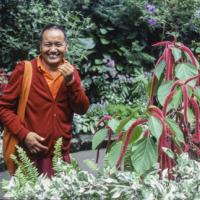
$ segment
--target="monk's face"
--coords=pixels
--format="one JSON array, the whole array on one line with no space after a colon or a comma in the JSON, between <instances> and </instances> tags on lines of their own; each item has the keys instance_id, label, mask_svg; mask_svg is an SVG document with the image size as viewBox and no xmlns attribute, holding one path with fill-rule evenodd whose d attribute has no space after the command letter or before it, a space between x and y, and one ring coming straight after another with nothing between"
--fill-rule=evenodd
<instances>
[{"instance_id":1,"label":"monk's face","mask_svg":"<svg viewBox=\"0 0 200 200\"><path fill-rule=\"evenodd\" d=\"M67 50L67 46L64 35L62 31L58 29L49 29L44 32L42 36L42 40L40 44L40 50L44 63L50 68L56 68L62 63L64 56L64 55Z\"/></svg>"}]
</instances>

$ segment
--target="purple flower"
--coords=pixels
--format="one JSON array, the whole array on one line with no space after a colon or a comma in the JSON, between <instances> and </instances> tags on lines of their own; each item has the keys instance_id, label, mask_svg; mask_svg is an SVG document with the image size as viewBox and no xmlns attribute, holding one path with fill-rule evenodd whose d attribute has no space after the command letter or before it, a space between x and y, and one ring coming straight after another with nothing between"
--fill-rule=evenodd
<instances>
[{"instance_id":1,"label":"purple flower","mask_svg":"<svg viewBox=\"0 0 200 200\"><path fill-rule=\"evenodd\" d=\"M115 67L115 61L110 58L106 58L108 59L104 59L103 62L104 62L106 66L111 67Z\"/></svg>"},{"instance_id":2,"label":"purple flower","mask_svg":"<svg viewBox=\"0 0 200 200\"><path fill-rule=\"evenodd\" d=\"M148 24L151 26L155 26L157 23L156 19L152 19L152 18L148 20Z\"/></svg>"},{"instance_id":3,"label":"purple flower","mask_svg":"<svg viewBox=\"0 0 200 200\"><path fill-rule=\"evenodd\" d=\"M154 5L151 5L147 3L144 4L146 5L144 5L147 11L152 14L153 13L155 13L156 9Z\"/></svg>"}]
</instances>

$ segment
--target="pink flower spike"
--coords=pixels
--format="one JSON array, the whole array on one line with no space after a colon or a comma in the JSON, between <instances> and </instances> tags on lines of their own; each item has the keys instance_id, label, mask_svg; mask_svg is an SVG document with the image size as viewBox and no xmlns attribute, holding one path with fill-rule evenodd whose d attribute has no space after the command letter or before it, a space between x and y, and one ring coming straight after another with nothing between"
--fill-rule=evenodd
<instances>
[{"instance_id":1,"label":"pink flower spike","mask_svg":"<svg viewBox=\"0 0 200 200\"><path fill-rule=\"evenodd\" d=\"M188 152L190 148L190 144L188 143L186 143L184 147L184 152Z\"/></svg>"}]
</instances>

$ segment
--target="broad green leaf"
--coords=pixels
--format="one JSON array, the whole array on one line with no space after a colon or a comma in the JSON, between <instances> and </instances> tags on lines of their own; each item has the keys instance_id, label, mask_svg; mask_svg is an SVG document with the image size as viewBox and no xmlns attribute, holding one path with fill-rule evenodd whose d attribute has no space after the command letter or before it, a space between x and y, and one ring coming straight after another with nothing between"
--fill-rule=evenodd
<instances>
[{"instance_id":1,"label":"broad green leaf","mask_svg":"<svg viewBox=\"0 0 200 200\"><path fill-rule=\"evenodd\" d=\"M96 149L101 142L103 142L107 135L107 132L108 130L104 128L105 129L99 129L101 130L97 131L93 137L92 144L92 150Z\"/></svg>"},{"instance_id":2,"label":"broad green leaf","mask_svg":"<svg viewBox=\"0 0 200 200\"><path fill-rule=\"evenodd\" d=\"M95 64L98 65L102 64L103 62L103 60L101 59L95 59Z\"/></svg>"},{"instance_id":3,"label":"broad green leaf","mask_svg":"<svg viewBox=\"0 0 200 200\"><path fill-rule=\"evenodd\" d=\"M172 47L171 50L174 57L175 62L179 61L181 59L182 55L182 51L179 49L175 47Z\"/></svg>"},{"instance_id":4,"label":"broad green leaf","mask_svg":"<svg viewBox=\"0 0 200 200\"><path fill-rule=\"evenodd\" d=\"M85 49L93 49L96 45L94 40L92 39L94 38L78 38L79 42L82 44Z\"/></svg>"},{"instance_id":5,"label":"broad green leaf","mask_svg":"<svg viewBox=\"0 0 200 200\"><path fill-rule=\"evenodd\" d=\"M198 47L195 49L195 53L198 53L199 55L200 51L200 47Z\"/></svg>"},{"instance_id":6,"label":"broad green leaf","mask_svg":"<svg viewBox=\"0 0 200 200\"><path fill-rule=\"evenodd\" d=\"M116 130L120 123L120 121L116 119L112 119L108 121L108 125L112 130L115 134L116 132Z\"/></svg>"},{"instance_id":7,"label":"broad green leaf","mask_svg":"<svg viewBox=\"0 0 200 200\"><path fill-rule=\"evenodd\" d=\"M164 147L162 147L163 151L169 156L167 157L174 159L174 153L171 149Z\"/></svg>"},{"instance_id":8,"label":"broad green leaf","mask_svg":"<svg viewBox=\"0 0 200 200\"><path fill-rule=\"evenodd\" d=\"M116 134L120 133L124 128L124 127L132 118L135 114L134 112L133 114L132 114L128 117L120 121L120 122L117 128L116 129Z\"/></svg>"},{"instance_id":9,"label":"broad green leaf","mask_svg":"<svg viewBox=\"0 0 200 200\"><path fill-rule=\"evenodd\" d=\"M167 123L171 129L178 141L182 143L185 143L184 139L183 134L178 125L175 121L169 118L167 118L165 119Z\"/></svg>"},{"instance_id":10,"label":"broad green leaf","mask_svg":"<svg viewBox=\"0 0 200 200\"><path fill-rule=\"evenodd\" d=\"M151 116L148 121L148 126L152 135L157 139L157 141L159 140L161 133L162 135L162 130L163 128L161 123L160 120L152 116Z\"/></svg>"},{"instance_id":11,"label":"broad green leaf","mask_svg":"<svg viewBox=\"0 0 200 200\"><path fill-rule=\"evenodd\" d=\"M135 143L140 137L143 131L142 127L138 126L134 128L131 135L132 135L129 141L129 143Z\"/></svg>"},{"instance_id":12,"label":"broad green leaf","mask_svg":"<svg viewBox=\"0 0 200 200\"><path fill-rule=\"evenodd\" d=\"M156 68L155 73L158 80L159 80L163 72L166 65L165 61L163 59L158 65Z\"/></svg>"},{"instance_id":13,"label":"broad green leaf","mask_svg":"<svg viewBox=\"0 0 200 200\"><path fill-rule=\"evenodd\" d=\"M182 103L182 99L183 97L181 88L179 87L180 88L176 88L175 94L173 96L167 108L167 112L168 111L171 109L177 109L180 104Z\"/></svg>"},{"instance_id":14,"label":"broad green leaf","mask_svg":"<svg viewBox=\"0 0 200 200\"><path fill-rule=\"evenodd\" d=\"M109 44L110 42L110 41L103 38L100 38L101 43L105 45Z\"/></svg>"},{"instance_id":15,"label":"broad green leaf","mask_svg":"<svg viewBox=\"0 0 200 200\"><path fill-rule=\"evenodd\" d=\"M121 141L112 146L111 150L109 152L106 157L107 157L109 165L112 167L114 167L120 155L122 148L123 142Z\"/></svg>"},{"instance_id":16,"label":"broad green leaf","mask_svg":"<svg viewBox=\"0 0 200 200\"><path fill-rule=\"evenodd\" d=\"M177 65L175 69L175 74L178 79L182 81L184 81L193 76L194 76L198 75L198 71L196 67L191 64L187 63L181 63ZM188 84L188 85L193 86L195 86L196 82L196 80L192 80L194 81L190 81Z\"/></svg>"},{"instance_id":17,"label":"broad green leaf","mask_svg":"<svg viewBox=\"0 0 200 200\"><path fill-rule=\"evenodd\" d=\"M193 110L190 108L189 107L187 114L189 123L190 123L192 130L194 128L195 124L195 116Z\"/></svg>"},{"instance_id":18,"label":"broad green leaf","mask_svg":"<svg viewBox=\"0 0 200 200\"><path fill-rule=\"evenodd\" d=\"M145 137L147 138L143 138L134 144L132 148L132 155L131 157L132 163L135 169L138 173L142 175L143 174L148 170L152 168L153 165L157 162L158 156L157 150L157 146L154 141L154 140L149 137Z\"/></svg>"},{"instance_id":19,"label":"broad green leaf","mask_svg":"<svg viewBox=\"0 0 200 200\"><path fill-rule=\"evenodd\" d=\"M164 103L164 102L166 98L170 91L171 87L173 83L173 81L166 81L162 83L158 89L157 96L159 102L163 107Z\"/></svg>"},{"instance_id":20,"label":"broad green leaf","mask_svg":"<svg viewBox=\"0 0 200 200\"><path fill-rule=\"evenodd\" d=\"M101 34L105 35L108 31L106 29L102 28L100 28L100 30Z\"/></svg>"},{"instance_id":21,"label":"broad green leaf","mask_svg":"<svg viewBox=\"0 0 200 200\"><path fill-rule=\"evenodd\" d=\"M194 94L200 104L200 87L196 87L194 91Z\"/></svg>"},{"instance_id":22,"label":"broad green leaf","mask_svg":"<svg viewBox=\"0 0 200 200\"><path fill-rule=\"evenodd\" d=\"M132 119L128 121L128 124L127 122L124 128L125 131L127 131L130 127L135 120L136 122L136 119Z\"/></svg>"}]
</instances>

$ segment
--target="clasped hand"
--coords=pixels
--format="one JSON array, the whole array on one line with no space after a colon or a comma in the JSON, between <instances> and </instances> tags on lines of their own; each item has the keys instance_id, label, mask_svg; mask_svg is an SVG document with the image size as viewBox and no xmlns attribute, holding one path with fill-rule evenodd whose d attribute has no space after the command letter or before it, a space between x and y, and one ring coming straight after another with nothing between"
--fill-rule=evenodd
<instances>
[{"instance_id":1,"label":"clasped hand","mask_svg":"<svg viewBox=\"0 0 200 200\"><path fill-rule=\"evenodd\" d=\"M74 72L74 67L69 63L65 63L61 65L58 67L58 70L62 73L65 78L65 79L67 82L71 82L73 80Z\"/></svg>"}]
</instances>

